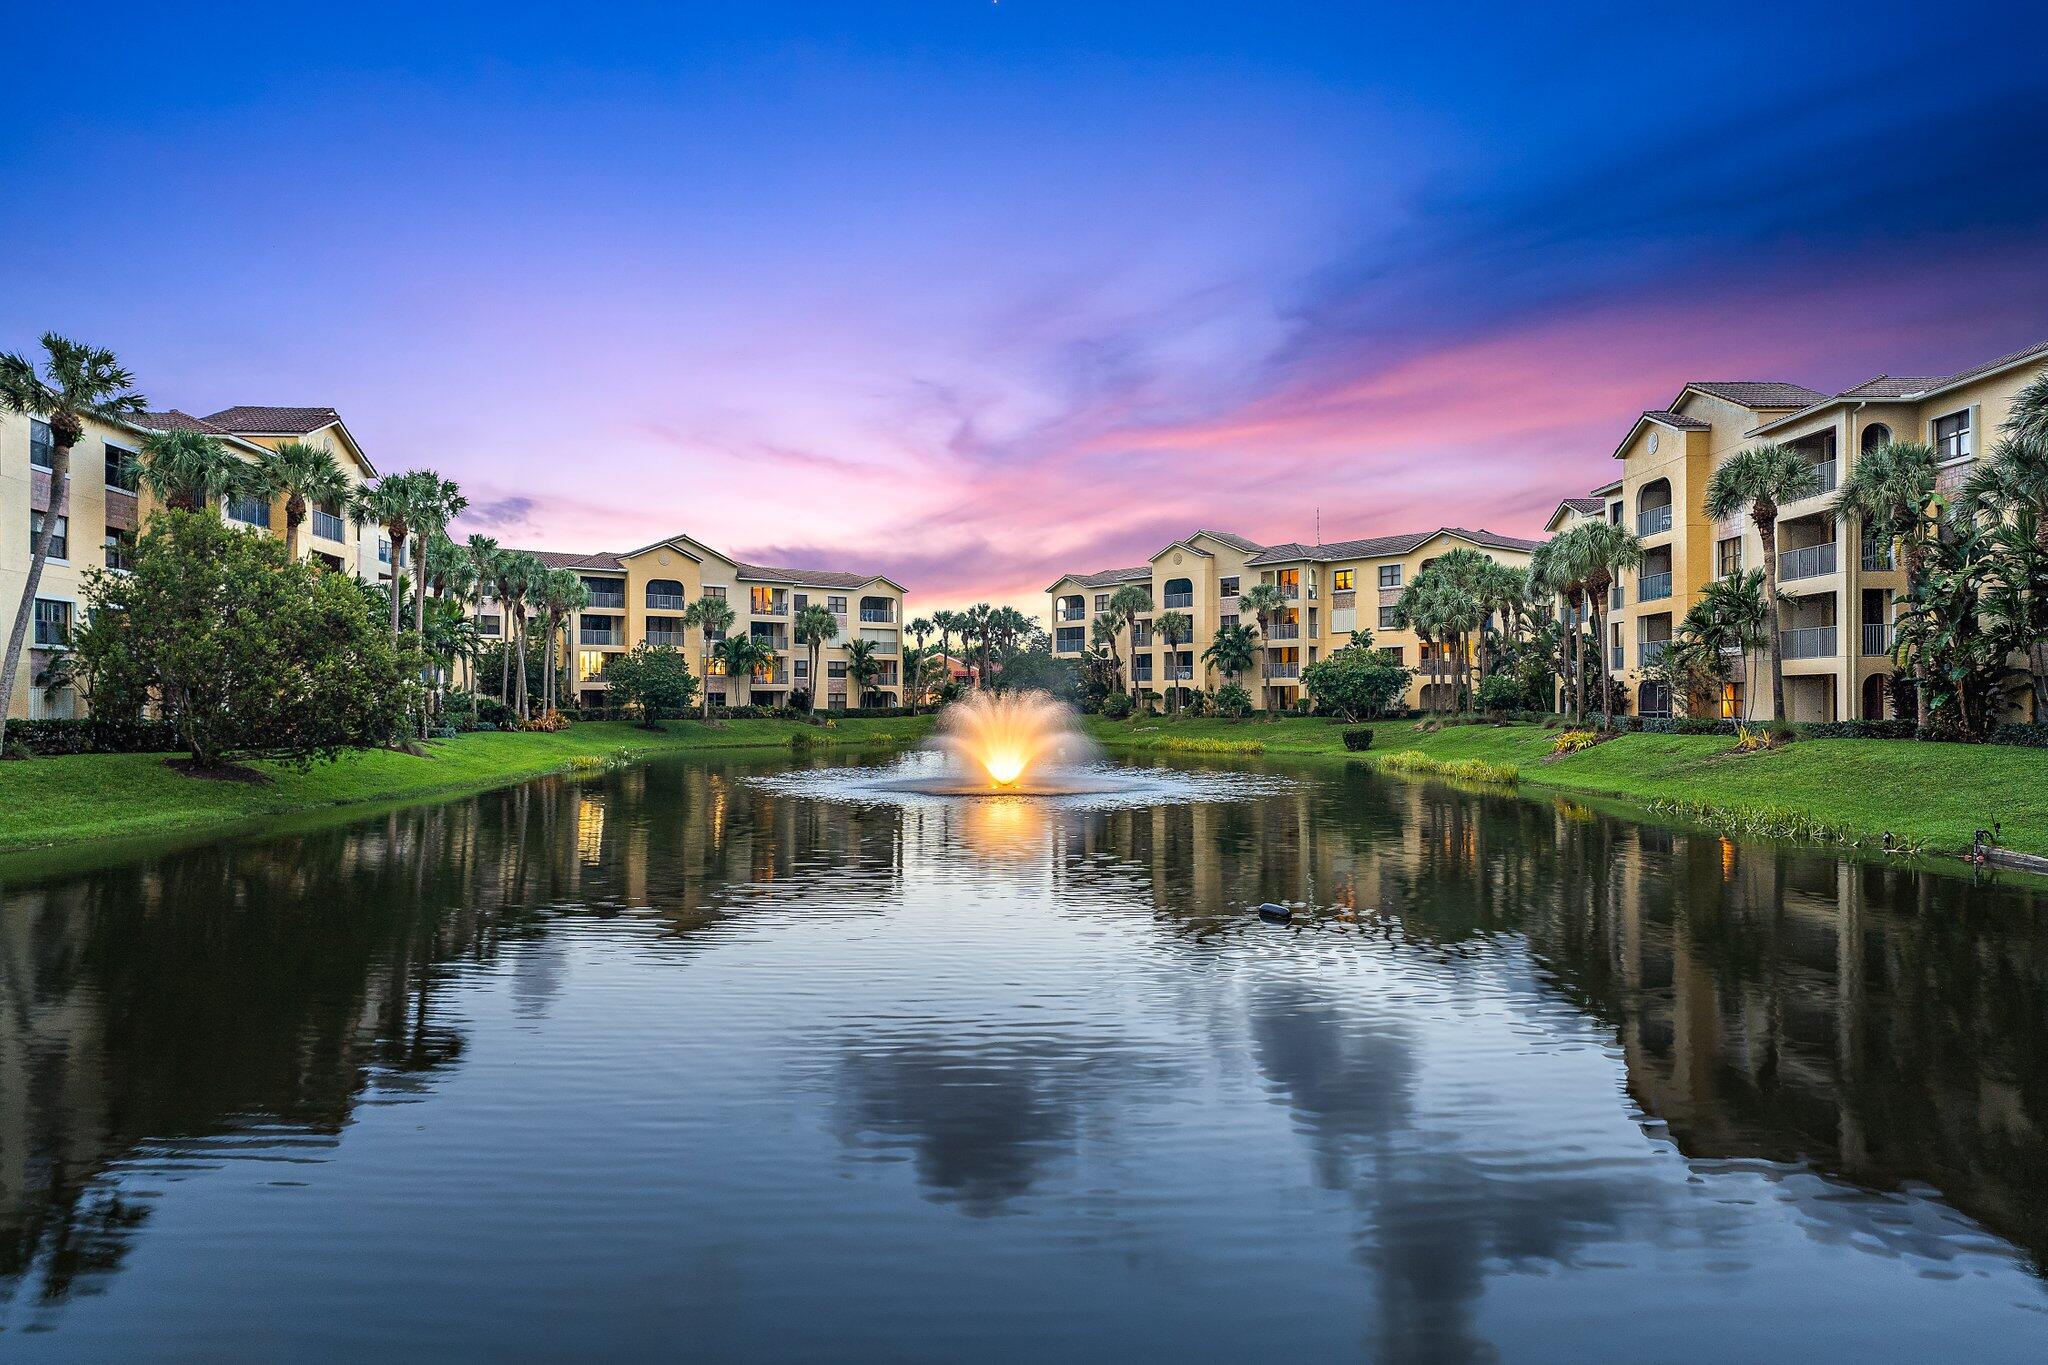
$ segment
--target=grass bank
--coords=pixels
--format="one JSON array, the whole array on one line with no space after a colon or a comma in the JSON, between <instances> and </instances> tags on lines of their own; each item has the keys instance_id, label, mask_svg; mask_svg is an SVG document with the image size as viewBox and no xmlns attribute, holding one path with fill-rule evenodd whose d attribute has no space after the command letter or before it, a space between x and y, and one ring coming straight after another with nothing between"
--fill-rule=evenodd
<instances>
[{"instance_id":1,"label":"grass bank","mask_svg":"<svg viewBox=\"0 0 2048 1365\"><path fill-rule=\"evenodd\" d=\"M1806 739L1774 751L1742 755L1730 737L1628 734L1570 756L1551 757L1556 732L1529 725L1459 725L1426 734L1407 721L1376 723L1372 750L1355 756L1342 749L1342 728L1319 719L1291 718L1270 722L1232 722L1213 719L1110 722L1095 718L1088 725L1097 740L1114 749L1175 751L1188 741L1237 742L1240 752L1361 758L1383 767L1394 753L1414 752L1443 765L1483 764L1513 771L1517 785L1619 798L1674 818L1724 824L1744 832L1875 844L1887 830L1934 853L1967 850L1975 829L2000 819L2007 848L2048 856L2048 751L1999 746L1948 745L1886 740Z\"/></svg>"},{"instance_id":2,"label":"grass bank","mask_svg":"<svg viewBox=\"0 0 2048 1365\"><path fill-rule=\"evenodd\" d=\"M929 718L842 718L829 728L781 720L677 721L656 732L621 722L585 722L556 733L477 733L427 743L424 755L384 751L356 752L302 772L261 763L253 765L272 780L264 784L191 778L166 766L163 755L135 754L66 756L0 762L0 852L110 839L144 838L226 828L303 811L479 790L595 763L671 753L732 749L787 749L797 742L814 748L904 743L929 733Z\"/></svg>"}]
</instances>

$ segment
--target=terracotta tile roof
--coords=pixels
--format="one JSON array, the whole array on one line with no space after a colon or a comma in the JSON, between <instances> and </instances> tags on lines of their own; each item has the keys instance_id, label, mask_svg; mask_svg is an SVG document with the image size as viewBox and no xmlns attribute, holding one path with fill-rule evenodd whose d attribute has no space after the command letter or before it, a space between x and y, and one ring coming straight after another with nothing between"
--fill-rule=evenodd
<instances>
[{"instance_id":1,"label":"terracotta tile roof","mask_svg":"<svg viewBox=\"0 0 2048 1365\"><path fill-rule=\"evenodd\" d=\"M1584 515L1596 515L1603 512L1606 504L1604 498L1588 496L1589 497L1566 497L1560 504Z\"/></svg>"},{"instance_id":2,"label":"terracotta tile roof","mask_svg":"<svg viewBox=\"0 0 2048 1365\"><path fill-rule=\"evenodd\" d=\"M1448 534L1487 548L1527 551L1533 550L1538 542L1489 532L1455 527L1440 527L1415 533L1327 543L1315 546L1292 543L1270 547L1262 553L1247 560L1248 565L1260 566L1293 562L1323 562L1390 557L1408 554L1437 536Z\"/></svg>"},{"instance_id":3,"label":"terracotta tile roof","mask_svg":"<svg viewBox=\"0 0 2048 1365\"><path fill-rule=\"evenodd\" d=\"M881 579L881 575L803 569L756 565L735 561L739 580L803 586L857 588Z\"/></svg>"},{"instance_id":4,"label":"terracotta tile roof","mask_svg":"<svg viewBox=\"0 0 2048 1365\"><path fill-rule=\"evenodd\" d=\"M218 436L231 436L233 432L206 419L199 418L175 409L158 412L149 412L139 415L135 420L135 425L161 431L189 431Z\"/></svg>"},{"instance_id":5,"label":"terracotta tile roof","mask_svg":"<svg viewBox=\"0 0 2048 1365\"><path fill-rule=\"evenodd\" d=\"M1643 412L1642 417L1676 428L1687 430L1711 430L1711 424L1667 409L1668 410L1650 410Z\"/></svg>"},{"instance_id":6,"label":"terracotta tile roof","mask_svg":"<svg viewBox=\"0 0 2048 1365\"><path fill-rule=\"evenodd\" d=\"M617 555L603 552L593 553L542 551L526 551L550 569L575 569L618 572L623 571L625 566Z\"/></svg>"},{"instance_id":7,"label":"terracotta tile roof","mask_svg":"<svg viewBox=\"0 0 2048 1365\"><path fill-rule=\"evenodd\" d=\"M1941 377L1919 377L1882 375L1834 395L1834 399L1897 398L1925 391L1942 383Z\"/></svg>"},{"instance_id":8,"label":"terracotta tile roof","mask_svg":"<svg viewBox=\"0 0 2048 1365\"><path fill-rule=\"evenodd\" d=\"M1258 552L1265 547L1258 543L1236 534L1204 528L1193 532L1189 539L1199 536L1208 536L1247 554Z\"/></svg>"},{"instance_id":9,"label":"terracotta tile roof","mask_svg":"<svg viewBox=\"0 0 2048 1365\"><path fill-rule=\"evenodd\" d=\"M1153 573L1150 564L1081 574L1064 575L1058 582L1071 582L1080 587L1089 589L1117 587L1129 583L1149 583Z\"/></svg>"},{"instance_id":10,"label":"terracotta tile roof","mask_svg":"<svg viewBox=\"0 0 2048 1365\"><path fill-rule=\"evenodd\" d=\"M1917 399L1949 389L2034 358L2048 359L2048 342L2043 342L1947 376L1901 376L1881 375L1834 395L1821 395L1798 411L1754 428L1752 434L1787 426L1813 413L1844 402L1896 399Z\"/></svg>"},{"instance_id":11,"label":"terracotta tile roof","mask_svg":"<svg viewBox=\"0 0 2048 1365\"><path fill-rule=\"evenodd\" d=\"M1935 381L1928 386L1929 390L1945 389L1971 380L2014 364L2038 357L2048 361L2048 341L2044 341Z\"/></svg>"},{"instance_id":12,"label":"terracotta tile roof","mask_svg":"<svg viewBox=\"0 0 2048 1365\"><path fill-rule=\"evenodd\" d=\"M1752 409L1779 409L1802 408L1826 397L1822 392L1797 384L1774 381L1690 381L1686 386Z\"/></svg>"},{"instance_id":13,"label":"terracotta tile roof","mask_svg":"<svg viewBox=\"0 0 2048 1365\"><path fill-rule=\"evenodd\" d=\"M306 434L336 423L340 420L338 412L332 407L235 406L208 415L205 420L229 431L241 434Z\"/></svg>"}]
</instances>

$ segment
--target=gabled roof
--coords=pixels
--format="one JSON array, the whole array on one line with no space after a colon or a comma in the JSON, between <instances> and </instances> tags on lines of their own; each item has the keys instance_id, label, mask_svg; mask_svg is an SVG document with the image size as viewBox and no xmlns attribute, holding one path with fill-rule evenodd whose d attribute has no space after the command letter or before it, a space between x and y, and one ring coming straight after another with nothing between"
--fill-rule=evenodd
<instances>
[{"instance_id":1,"label":"gabled roof","mask_svg":"<svg viewBox=\"0 0 2048 1365\"><path fill-rule=\"evenodd\" d=\"M1193 532L1188 539L1204 536L1209 537L1247 554L1256 553L1265 547L1247 538L1231 533L1203 528Z\"/></svg>"},{"instance_id":2,"label":"gabled roof","mask_svg":"<svg viewBox=\"0 0 2048 1365\"><path fill-rule=\"evenodd\" d=\"M196 417L175 409L158 412L145 412L135 418L135 425L159 431L188 431L221 437L233 436L233 432L208 420Z\"/></svg>"},{"instance_id":3,"label":"gabled roof","mask_svg":"<svg viewBox=\"0 0 2048 1365\"><path fill-rule=\"evenodd\" d=\"M1761 424L1748 434L1754 435L1796 423L1815 413L1843 404L1876 401L1919 401L2017 366L2038 360L2048 361L2048 340L1946 376L1901 376L1881 375L1833 395L1820 395L1799 410Z\"/></svg>"},{"instance_id":4,"label":"gabled roof","mask_svg":"<svg viewBox=\"0 0 2048 1365\"><path fill-rule=\"evenodd\" d=\"M592 553L541 551L525 551L551 569L573 569L618 572L623 571L625 566L617 555L603 552Z\"/></svg>"},{"instance_id":5,"label":"gabled roof","mask_svg":"<svg viewBox=\"0 0 2048 1365\"><path fill-rule=\"evenodd\" d=\"M1546 530L1555 531L1566 518L1568 513L1583 517L1597 517L1604 513L1606 502L1604 498L1588 496L1584 497L1569 497L1562 499L1545 524Z\"/></svg>"},{"instance_id":6,"label":"gabled roof","mask_svg":"<svg viewBox=\"0 0 2048 1365\"><path fill-rule=\"evenodd\" d=\"M1789 409L1807 406L1826 395L1802 385L1778 381L1690 381L1685 386L1754 410Z\"/></svg>"},{"instance_id":7,"label":"gabled roof","mask_svg":"<svg viewBox=\"0 0 2048 1365\"><path fill-rule=\"evenodd\" d=\"M1641 417L1675 428L1685 430L1711 430L1711 424L1671 410L1646 410Z\"/></svg>"},{"instance_id":8,"label":"gabled roof","mask_svg":"<svg viewBox=\"0 0 2048 1365\"><path fill-rule=\"evenodd\" d=\"M803 587L858 588L874 582L886 583L902 592L903 586L882 575L799 569L756 565L734 561L739 580Z\"/></svg>"},{"instance_id":9,"label":"gabled roof","mask_svg":"<svg viewBox=\"0 0 2048 1365\"><path fill-rule=\"evenodd\" d=\"M1268 547L1264 552L1247 560L1249 567L1300 562L1322 563L1358 559L1396 557L1410 553L1439 536L1453 536L1480 547L1524 551L1533 550L1537 542L1485 531L1455 527L1439 527L1424 532L1327 543L1314 546L1292 543Z\"/></svg>"},{"instance_id":10,"label":"gabled roof","mask_svg":"<svg viewBox=\"0 0 2048 1365\"><path fill-rule=\"evenodd\" d=\"M205 420L225 430L246 435L304 435L341 422L338 412L332 407L235 406L208 415Z\"/></svg>"}]
</instances>

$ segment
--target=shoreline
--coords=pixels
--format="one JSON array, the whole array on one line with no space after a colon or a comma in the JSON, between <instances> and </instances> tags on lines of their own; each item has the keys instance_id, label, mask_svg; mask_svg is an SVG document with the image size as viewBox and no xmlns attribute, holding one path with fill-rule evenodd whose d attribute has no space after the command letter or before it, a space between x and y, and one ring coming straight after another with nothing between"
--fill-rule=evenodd
<instances>
[{"instance_id":1,"label":"shoreline","mask_svg":"<svg viewBox=\"0 0 2048 1365\"><path fill-rule=\"evenodd\" d=\"M250 765L272 779L264 784L196 779L166 767L167 754L102 754L41 757L0 762L0 855L12 860L106 841L135 842L233 833L296 815L468 794L577 769L578 765L607 764L691 752L895 746L922 738L932 726L929 717L839 718L830 728L786 720L668 721L657 732L625 722L582 722L560 732L479 732L426 742L424 756L389 750L354 751L301 772L262 762Z\"/></svg>"}]
</instances>

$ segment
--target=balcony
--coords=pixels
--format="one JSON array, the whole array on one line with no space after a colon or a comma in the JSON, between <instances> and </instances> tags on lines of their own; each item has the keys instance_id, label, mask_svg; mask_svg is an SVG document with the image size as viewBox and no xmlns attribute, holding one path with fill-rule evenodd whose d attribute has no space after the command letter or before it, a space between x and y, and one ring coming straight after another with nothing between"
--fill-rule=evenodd
<instances>
[{"instance_id":1,"label":"balcony","mask_svg":"<svg viewBox=\"0 0 2048 1365\"><path fill-rule=\"evenodd\" d=\"M1889 654L1892 641L1892 628L1888 623L1878 622L1866 622L1862 627L1861 653L1866 656L1881 656Z\"/></svg>"},{"instance_id":2,"label":"balcony","mask_svg":"<svg viewBox=\"0 0 2048 1365\"><path fill-rule=\"evenodd\" d=\"M1837 486L1838 461L1831 458L1815 464L1814 468L1818 478L1818 491L1823 493L1834 490Z\"/></svg>"},{"instance_id":3,"label":"balcony","mask_svg":"<svg viewBox=\"0 0 2048 1365\"><path fill-rule=\"evenodd\" d=\"M1781 552L1779 556L1779 577L1781 581L1792 581L1823 576L1834 573L1837 568L1837 543L1825 542L1803 548Z\"/></svg>"},{"instance_id":4,"label":"balcony","mask_svg":"<svg viewBox=\"0 0 2048 1365\"><path fill-rule=\"evenodd\" d=\"M1299 639L1301 632L1300 623L1283 623L1271 624L1266 633L1266 637L1270 640L1290 640Z\"/></svg>"},{"instance_id":5,"label":"balcony","mask_svg":"<svg viewBox=\"0 0 2048 1365\"><path fill-rule=\"evenodd\" d=\"M1672 527L1672 507L1667 504L1661 507L1651 508L1640 512L1637 518L1637 534L1641 537L1649 537L1670 531Z\"/></svg>"},{"instance_id":6,"label":"balcony","mask_svg":"<svg viewBox=\"0 0 2048 1365\"><path fill-rule=\"evenodd\" d=\"M312 536L335 542L346 542L346 521L339 515L315 509L311 514Z\"/></svg>"},{"instance_id":7,"label":"balcony","mask_svg":"<svg viewBox=\"0 0 2048 1365\"><path fill-rule=\"evenodd\" d=\"M1169 666L1164 671L1164 678L1169 681L1191 681L1195 675L1195 671L1192 665L1182 665L1177 667Z\"/></svg>"},{"instance_id":8,"label":"balcony","mask_svg":"<svg viewBox=\"0 0 2048 1365\"><path fill-rule=\"evenodd\" d=\"M1192 592L1180 593L1169 592L1163 595L1163 601L1165 609L1187 609L1193 606L1193 596Z\"/></svg>"},{"instance_id":9,"label":"balcony","mask_svg":"<svg viewBox=\"0 0 2048 1365\"><path fill-rule=\"evenodd\" d=\"M578 638L579 644L589 646L618 646L624 643L622 632L613 627L597 628L586 624L579 627Z\"/></svg>"},{"instance_id":10,"label":"balcony","mask_svg":"<svg viewBox=\"0 0 2048 1365\"><path fill-rule=\"evenodd\" d=\"M1865 538L1861 550L1861 570L1866 573L1892 572L1897 569L1895 549L1888 543Z\"/></svg>"},{"instance_id":11,"label":"balcony","mask_svg":"<svg viewBox=\"0 0 2048 1365\"><path fill-rule=\"evenodd\" d=\"M876 624L883 624L892 623L895 619L893 611L885 608L864 608L860 610L859 618L863 623Z\"/></svg>"},{"instance_id":12,"label":"balcony","mask_svg":"<svg viewBox=\"0 0 2048 1365\"><path fill-rule=\"evenodd\" d=\"M646 596L646 606L648 610L662 610L681 611L687 608L687 600L683 595L649 592Z\"/></svg>"},{"instance_id":13,"label":"balcony","mask_svg":"<svg viewBox=\"0 0 2048 1365\"><path fill-rule=\"evenodd\" d=\"M1267 679L1284 680L1298 679L1300 672L1300 665L1293 663L1286 664L1270 664L1262 671Z\"/></svg>"},{"instance_id":14,"label":"balcony","mask_svg":"<svg viewBox=\"0 0 2048 1365\"><path fill-rule=\"evenodd\" d=\"M1672 574L1668 571L1663 573L1644 576L1639 579L1639 601L1645 602L1670 598L1672 594Z\"/></svg>"},{"instance_id":15,"label":"balcony","mask_svg":"<svg viewBox=\"0 0 2048 1365\"><path fill-rule=\"evenodd\" d=\"M626 604L624 591L602 592L591 591L589 605L593 609L623 610Z\"/></svg>"},{"instance_id":16,"label":"balcony","mask_svg":"<svg viewBox=\"0 0 2048 1365\"><path fill-rule=\"evenodd\" d=\"M1061 607L1056 614L1056 620L1063 622L1079 622L1085 620L1085 609L1080 607Z\"/></svg>"},{"instance_id":17,"label":"balcony","mask_svg":"<svg viewBox=\"0 0 2048 1365\"><path fill-rule=\"evenodd\" d=\"M687 644L689 638L687 632L675 631L657 631L650 630L644 640L650 647L670 648L682 648Z\"/></svg>"},{"instance_id":18,"label":"balcony","mask_svg":"<svg viewBox=\"0 0 2048 1365\"><path fill-rule=\"evenodd\" d=\"M1658 666L1668 654L1671 641L1667 640L1644 640L1639 642L1639 655L1640 667L1647 669Z\"/></svg>"},{"instance_id":19,"label":"balcony","mask_svg":"<svg viewBox=\"0 0 2048 1365\"><path fill-rule=\"evenodd\" d=\"M1837 627L1833 626L1817 626L1780 631L1780 651L1783 658L1789 660L1830 658L1836 654Z\"/></svg>"}]
</instances>

